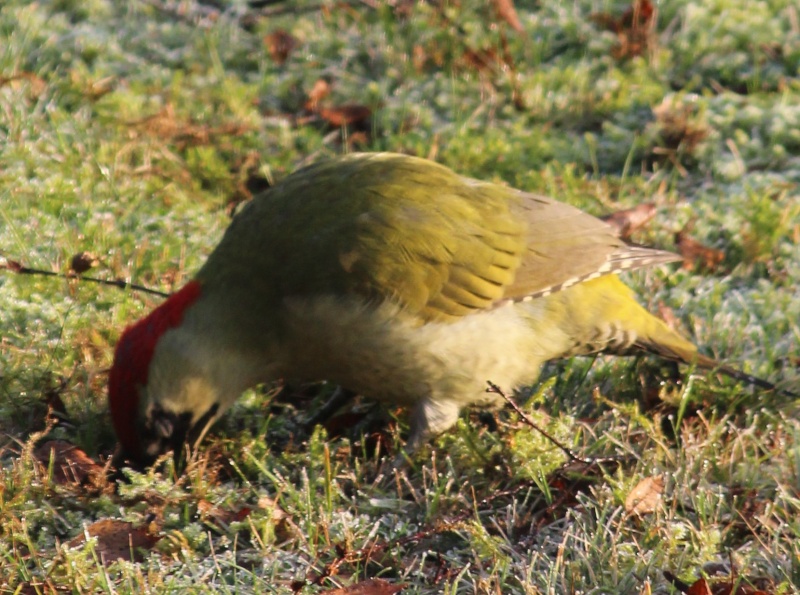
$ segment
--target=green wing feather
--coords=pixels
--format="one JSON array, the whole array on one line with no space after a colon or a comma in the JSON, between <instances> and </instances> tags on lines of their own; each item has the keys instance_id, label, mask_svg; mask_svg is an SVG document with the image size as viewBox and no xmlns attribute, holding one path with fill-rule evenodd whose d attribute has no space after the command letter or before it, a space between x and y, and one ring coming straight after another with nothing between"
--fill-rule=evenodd
<instances>
[{"instance_id":1,"label":"green wing feather","mask_svg":"<svg viewBox=\"0 0 800 595\"><path fill-rule=\"evenodd\" d=\"M198 277L212 282L226 276L220 270L238 269L239 280L244 266L254 278L254 290L277 296L337 294L357 294L374 301L392 300L421 322L454 320L476 311L553 292L580 281L619 270L676 259L671 253L626 246L607 224L575 208L546 197L529 194L503 186L464 178L431 161L397 154L376 153L351 155L315 164L298 171L251 202L237 217Z\"/></svg>"}]
</instances>

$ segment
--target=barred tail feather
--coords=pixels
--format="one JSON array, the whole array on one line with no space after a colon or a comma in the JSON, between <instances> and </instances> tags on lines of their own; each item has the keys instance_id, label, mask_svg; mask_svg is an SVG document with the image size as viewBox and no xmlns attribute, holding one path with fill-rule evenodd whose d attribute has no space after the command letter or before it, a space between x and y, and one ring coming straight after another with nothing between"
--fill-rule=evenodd
<instances>
[{"instance_id":1,"label":"barred tail feather","mask_svg":"<svg viewBox=\"0 0 800 595\"><path fill-rule=\"evenodd\" d=\"M735 380L789 397L800 398L800 394L776 386L775 384L722 363L712 358L703 355L697 352L697 348L691 343L681 337L659 320L654 318L669 334L659 333L659 339L655 341L648 338L641 338L635 342L635 346L644 351L655 354L670 360L686 364L692 364L704 369L720 372Z\"/></svg>"}]
</instances>

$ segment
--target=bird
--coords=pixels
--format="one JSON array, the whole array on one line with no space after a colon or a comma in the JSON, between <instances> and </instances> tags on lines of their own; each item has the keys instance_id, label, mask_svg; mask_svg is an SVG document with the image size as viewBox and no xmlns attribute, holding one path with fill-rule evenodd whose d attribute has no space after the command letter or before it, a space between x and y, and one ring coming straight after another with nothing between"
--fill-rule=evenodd
<instances>
[{"instance_id":1,"label":"bird","mask_svg":"<svg viewBox=\"0 0 800 595\"><path fill-rule=\"evenodd\" d=\"M579 355L648 353L701 368L715 369L771 390L774 386L700 354L696 346L642 307L618 273L680 260L675 253L626 243L609 224L564 202L504 185L467 178L433 161L397 153L355 153L323 160L300 169L248 202L233 219L222 239L193 278L141 320L124 329L115 349L108 387L109 408L119 444L117 460L148 467L164 453L195 447L244 390L267 381L330 382L352 393L409 409L409 433L405 448L409 455L455 424L463 407L499 407L502 397L486 389L487 381L507 390L534 384L545 362Z\"/></svg>"}]
</instances>

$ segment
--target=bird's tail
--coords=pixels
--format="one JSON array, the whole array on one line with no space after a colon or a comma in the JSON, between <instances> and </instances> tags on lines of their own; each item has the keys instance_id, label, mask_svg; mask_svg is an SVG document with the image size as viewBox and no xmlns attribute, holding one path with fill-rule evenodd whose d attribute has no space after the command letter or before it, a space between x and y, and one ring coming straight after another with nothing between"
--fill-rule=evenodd
<instances>
[{"instance_id":1,"label":"bird's tail","mask_svg":"<svg viewBox=\"0 0 800 595\"><path fill-rule=\"evenodd\" d=\"M720 372L725 375L738 381L789 397L800 398L800 394L777 386L771 382L756 376L747 373L711 358L698 353L695 346L664 325L667 330L673 335L666 344L662 341L666 338L663 332L654 339L647 337L637 340L634 345L638 349L655 354L670 360L697 366L704 369ZM692 347L689 349L681 348L676 350L674 346L678 341ZM662 322L656 318L656 322Z\"/></svg>"},{"instance_id":2,"label":"bird's tail","mask_svg":"<svg viewBox=\"0 0 800 595\"><path fill-rule=\"evenodd\" d=\"M684 338L662 321L642 309L647 316L645 324L633 346L641 350L658 355L667 359L709 370L717 371L738 381L789 397L800 398L800 394L777 386L773 383L735 368L699 353L696 346Z\"/></svg>"},{"instance_id":3,"label":"bird's tail","mask_svg":"<svg viewBox=\"0 0 800 595\"><path fill-rule=\"evenodd\" d=\"M746 373L699 353L696 346L638 304L629 288L623 284L616 275L608 275L565 290L563 298L573 302L564 310L569 312L574 336L583 338L583 341L577 341L569 355L608 352L623 355L644 351L678 362L720 372L736 380L790 397L800 398L800 393L783 388L763 379Z\"/></svg>"}]
</instances>

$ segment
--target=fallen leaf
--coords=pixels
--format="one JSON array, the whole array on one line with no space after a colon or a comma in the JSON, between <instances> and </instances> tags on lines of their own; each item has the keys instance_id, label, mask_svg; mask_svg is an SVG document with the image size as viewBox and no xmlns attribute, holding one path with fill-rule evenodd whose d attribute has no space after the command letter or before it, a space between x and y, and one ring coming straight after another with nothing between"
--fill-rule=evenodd
<instances>
[{"instance_id":1,"label":"fallen leaf","mask_svg":"<svg viewBox=\"0 0 800 595\"><path fill-rule=\"evenodd\" d=\"M651 109L656 120L652 125L657 133L654 137L654 144L648 150L648 159L654 163L670 162L684 175L688 175L681 162L689 158L693 158L699 146L709 136L710 128L705 120L697 103L693 101L673 96L668 96L658 105Z\"/></svg>"},{"instance_id":2,"label":"fallen leaf","mask_svg":"<svg viewBox=\"0 0 800 595\"><path fill-rule=\"evenodd\" d=\"M69 74L72 85L76 88L90 101L96 101L114 90L117 79L113 76L104 77L99 79L91 79L82 69L72 69Z\"/></svg>"},{"instance_id":3,"label":"fallen leaf","mask_svg":"<svg viewBox=\"0 0 800 595\"><path fill-rule=\"evenodd\" d=\"M687 595L714 595L711 590L707 582L703 577L694 582L689 588L687 592L686 590Z\"/></svg>"},{"instance_id":4,"label":"fallen leaf","mask_svg":"<svg viewBox=\"0 0 800 595\"><path fill-rule=\"evenodd\" d=\"M698 269L705 269L711 271L715 270L722 262L725 256L724 252L705 246L698 241L690 237L685 228L675 234L675 240L679 253L683 258L683 263L682 267L686 270L692 271Z\"/></svg>"},{"instance_id":5,"label":"fallen leaf","mask_svg":"<svg viewBox=\"0 0 800 595\"><path fill-rule=\"evenodd\" d=\"M664 477L659 475L645 478L638 483L631 491L628 495L625 501L625 508L626 512L636 515L643 515L655 512L659 507L662 501L662 496L664 489Z\"/></svg>"},{"instance_id":6,"label":"fallen leaf","mask_svg":"<svg viewBox=\"0 0 800 595\"><path fill-rule=\"evenodd\" d=\"M233 522L239 522L245 520L253 510L246 506L233 510L220 507L214 505L205 499L201 499L197 505L199 514L204 520L212 522L216 525L225 528Z\"/></svg>"},{"instance_id":7,"label":"fallen leaf","mask_svg":"<svg viewBox=\"0 0 800 595\"><path fill-rule=\"evenodd\" d=\"M69 547L80 547L86 542L87 538L96 538L96 548L103 562L108 563L119 559L129 561L141 561L143 558L141 550L150 550L160 538L151 534L143 528L136 528L132 523L120 520L110 519L104 519L93 523L85 528L83 533L77 536L68 542Z\"/></svg>"},{"instance_id":8,"label":"fallen leaf","mask_svg":"<svg viewBox=\"0 0 800 595\"><path fill-rule=\"evenodd\" d=\"M617 34L618 41L611 53L615 59L621 60L641 55L654 46L656 41L655 30L656 18L656 11L650 0L634 0L619 19L610 13L596 13L590 17L596 24Z\"/></svg>"},{"instance_id":9,"label":"fallen leaf","mask_svg":"<svg viewBox=\"0 0 800 595\"><path fill-rule=\"evenodd\" d=\"M688 595L769 595L774 592L774 582L765 578L744 578L733 573L721 580L715 578L711 579L701 578L690 584L681 580L669 571L663 571L665 578L681 593Z\"/></svg>"},{"instance_id":10,"label":"fallen leaf","mask_svg":"<svg viewBox=\"0 0 800 595\"><path fill-rule=\"evenodd\" d=\"M80 274L89 270L99 264L99 259L93 254L89 252L79 252L72 256L70 268L75 274Z\"/></svg>"},{"instance_id":11,"label":"fallen leaf","mask_svg":"<svg viewBox=\"0 0 800 595\"><path fill-rule=\"evenodd\" d=\"M305 104L305 108L309 111L316 112L320 102L330 94L331 90L331 85L327 80L320 78L315 82L313 87L309 93L308 98Z\"/></svg>"},{"instance_id":12,"label":"fallen leaf","mask_svg":"<svg viewBox=\"0 0 800 595\"><path fill-rule=\"evenodd\" d=\"M282 66L286 61L291 53L298 46L298 40L288 32L282 29L278 29L264 37L264 42L274 62Z\"/></svg>"},{"instance_id":13,"label":"fallen leaf","mask_svg":"<svg viewBox=\"0 0 800 595\"><path fill-rule=\"evenodd\" d=\"M656 206L652 203L644 203L631 208L612 213L600 218L616 229L619 236L623 239L628 239L631 234L644 226L656 216Z\"/></svg>"},{"instance_id":14,"label":"fallen leaf","mask_svg":"<svg viewBox=\"0 0 800 595\"><path fill-rule=\"evenodd\" d=\"M22 88L24 83L28 83L28 99L35 100L45 93L47 89L47 82L37 75L31 72L22 72L6 77L0 77L0 87L8 85L15 90Z\"/></svg>"},{"instance_id":15,"label":"fallen leaf","mask_svg":"<svg viewBox=\"0 0 800 595\"><path fill-rule=\"evenodd\" d=\"M19 262L11 259L3 258L0 262L0 269L4 269L9 270L15 273L22 273L26 268Z\"/></svg>"},{"instance_id":16,"label":"fallen leaf","mask_svg":"<svg viewBox=\"0 0 800 595\"><path fill-rule=\"evenodd\" d=\"M394 584L382 579L369 579L349 586L321 592L321 595L392 595L401 591L408 585L404 584Z\"/></svg>"},{"instance_id":17,"label":"fallen leaf","mask_svg":"<svg viewBox=\"0 0 800 595\"><path fill-rule=\"evenodd\" d=\"M261 496L257 503L258 507L264 510L270 510L272 514L272 519L275 521L281 521L288 518L288 514L281 509L277 502L267 496Z\"/></svg>"},{"instance_id":18,"label":"fallen leaf","mask_svg":"<svg viewBox=\"0 0 800 595\"><path fill-rule=\"evenodd\" d=\"M463 62L471 69L481 72L490 73L494 71L495 65L500 62L496 51L490 48L485 50L481 49L476 50L469 48L465 48L462 57Z\"/></svg>"},{"instance_id":19,"label":"fallen leaf","mask_svg":"<svg viewBox=\"0 0 800 595\"><path fill-rule=\"evenodd\" d=\"M624 12L620 20L620 24L622 28L633 29L641 28L650 24L654 17L655 13L655 9L650 0L633 0L631 4Z\"/></svg>"},{"instance_id":20,"label":"fallen leaf","mask_svg":"<svg viewBox=\"0 0 800 595\"><path fill-rule=\"evenodd\" d=\"M370 137L368 133L362 130L351 133L347 136L347 143L348 147L353 148L358 148L362 149L368 145L370 141Z\"/></svg>"},{"instance_id":21,"label":"fallen leaf","mask_svg":"<svg viewBox=\"0 0 800 595\"><path fill-rule=\"evenodd\" d=\"M201 146L212 144L221 136L240 136L250 130L250 126L242 123L233 122L214 127L203 124L198 124L190 118L182 119L178 117L172 103L168 103L163 109L156 113L138 120L128 122L128 126L133 130L139 131L145 135L174 143L182 150L188 147Z\"/></svg>"},{"instance_id":22,"label":"fallen leaf","mask_svg":"<svg viewBox=\"0 0 800 595\"><path fill-rule=\"evenodd\" d=\"M492 0L497 15L509 25L513 29L519 33L523 33L524 29L520 21L514 5L513 0Z\"/></svg>"},{"instance_id":23,"label":"fallen leaf","mask_svg":"<svg viewBox=\"0 0 800 595\"><path fill-rule=\"evenodd\" d=\"M341 106L326 108L321 108L318 113L325 120L333 127L339 127L365 123L372 117L372 111L367 107L362 105L352 104L341 105Z\"/></svg>"},{"instance_id":24,"label":"fallen leaf","mask_svg":"<svg viewBox=\"0 0 800 595\"><path fill-rule=\"evenodd\" d=\"M98 464L83 451L71 443L64 440L51 440L40 445L33 452L34 458L45 467L49 467L51 460L53 464L53 481L60 485L75 484L82 485L102 476L104 468Z\"/></svg>"}]
</instances>

